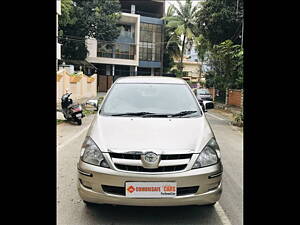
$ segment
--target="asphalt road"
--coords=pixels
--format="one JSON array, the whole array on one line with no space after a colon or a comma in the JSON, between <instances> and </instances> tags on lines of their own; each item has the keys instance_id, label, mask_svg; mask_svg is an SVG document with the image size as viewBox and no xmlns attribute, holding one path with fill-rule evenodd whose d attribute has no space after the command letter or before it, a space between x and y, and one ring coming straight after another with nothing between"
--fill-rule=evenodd
<instances>
[{"instance_id":1,"label":"asphalt road","mask_svg":"<svg viewBox=\"0 0 300 225\"><path fill-rule=\"evenodd\" d=\"M88 208L82 201L77 192L77 169L76 165L78 161L80 152L80 148L85 136L87 129L94 116L84 117L82 126L78 126L64 123L57 126L57 225L126 225L153 225L164 224L173 225L177 224L188 225L243 225L243 134L235 128L229 125L225 117L219 114L215 110L210 110L206 115L214 132L221 149L221 155L224 167L223 178L223 191L221 199L214 207L196 206L166 207L144 207L122 206L100 205Z\"/></svg>"}]
</instances>

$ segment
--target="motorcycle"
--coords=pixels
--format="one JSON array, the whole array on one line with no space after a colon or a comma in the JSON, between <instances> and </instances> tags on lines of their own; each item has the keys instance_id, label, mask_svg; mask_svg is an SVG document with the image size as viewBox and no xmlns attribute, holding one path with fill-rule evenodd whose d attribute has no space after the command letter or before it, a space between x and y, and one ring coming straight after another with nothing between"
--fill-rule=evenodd
<instances>
[{"instance_id":1,"label":"motorcycle","mask_svg":"<svg viewBox=\"0 0 300 225\"><path fill-rule=\"evenodd\" d=\"M63 114L66 120L72 121L78 123L76 124L80 125L82 124L82 120L81 120L84 116L82 108L80 104L73 104L73 100L69 97L73 93L67 93L63 95L61 99L61 105Z\"/></svg>"}]
</instances>

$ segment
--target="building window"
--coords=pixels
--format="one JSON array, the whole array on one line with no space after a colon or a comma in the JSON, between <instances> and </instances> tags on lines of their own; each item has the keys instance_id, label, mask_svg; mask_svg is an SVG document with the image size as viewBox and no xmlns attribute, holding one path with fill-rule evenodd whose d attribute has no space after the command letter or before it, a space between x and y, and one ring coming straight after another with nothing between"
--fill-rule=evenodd
<instances>
[{"instance_id":1,"label":"building window","mask_svg":"<svg viewBox=\"0 0 300 225\"><path fill-rule=\"evenodd\" d=\"M162 47L161 49L162 41L162 26L153 24L141 23L140 30L140 46L139 53L140 51L139 59L143 61L160 61L161 59L161 53Z\"/></svg>"},{"instance_id":2,"label":"building window","mask_svg":"<svg viewBox=\"0 0 300 225\"><path fill-rule=\"evenodd\" d=\"M98 42L97 47L97 57L105 57L112 58L113 56L113 45L111 44L109 44Z\"/></svg>"},{"instance_id":3,"label":"building window","mask_svg":"<svg viewBox=\"0 0 300 225\"><path fill-rule=\"evenodd\" d=\"M136 45L134 44L117 43L111 44L107 44L104 42L98 42L97 47L97 57L116 58L125 59L129 59L133 60L136 54Z\"/></svg>"},{"instance_id":4,"label":"building window","mask_svg":"<svg viewBox=\"0 0 300 225\"><path fill-rule=\"evenodd\" d=\"M137 70L137 76L150 76L151 74L151 68L146 68L138 67Z\"/></svg>"},{"instance_id":5,"label":"building window","mask_svg":"<svg viewBox=\"0 0 300 225\"><path fill-rule=\"evenodd\" d=\"M160 68L155 68L154 71L154 75L156 76L160 76L161 75L160 72Z\"/></svg>"}]
</instances>

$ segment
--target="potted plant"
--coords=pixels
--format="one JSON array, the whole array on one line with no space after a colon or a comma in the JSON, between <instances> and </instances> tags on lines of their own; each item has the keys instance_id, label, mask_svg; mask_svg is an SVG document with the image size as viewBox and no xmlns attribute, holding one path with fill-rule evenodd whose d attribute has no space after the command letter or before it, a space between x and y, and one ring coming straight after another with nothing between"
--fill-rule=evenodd
<instances>
[{"instance_id":1,"label":"potted plant","mask_svg":"<svg viewBox=\"0 0 300 225\"><path fill-rule=\"evenodd\" d=\"M70 77L70 83L76 83L80 81L82 77L82 74L77 74L76 73L69 75Z\"/></svg>"},{"instance_id":2,"label":"potted plant","mask_svg":"<svg viewBox=\"0 0 300 225\"><path fill-rule=\"evenodd\" d=\"M88 83L92 83L95 79L95 77L91 77L93 76L89 77L88 76L87 81Z\"/></svg>"}]
</instances>

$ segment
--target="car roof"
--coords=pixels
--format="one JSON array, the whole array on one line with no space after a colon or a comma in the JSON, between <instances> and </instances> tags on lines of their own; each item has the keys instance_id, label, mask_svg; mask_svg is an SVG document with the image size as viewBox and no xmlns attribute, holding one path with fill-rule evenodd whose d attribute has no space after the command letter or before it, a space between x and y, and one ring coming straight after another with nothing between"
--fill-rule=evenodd
<instances>
[{"instance_id":1,"label":"car roof","mask_svg":"<svg viewBox=\"0 0 300 225\"><path fill-rule=\"evenodd\" d=\"M115 83L158 83L175 84L188 84L183 79L179 78L170 77L158 76L129 76L127 77L121 77L116 80Z\"/></svg>"}]
</instances>

